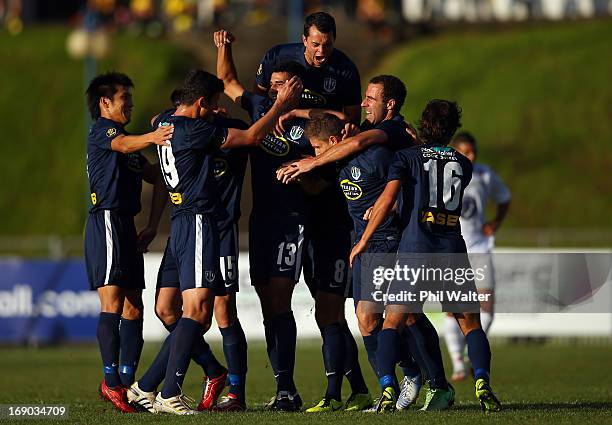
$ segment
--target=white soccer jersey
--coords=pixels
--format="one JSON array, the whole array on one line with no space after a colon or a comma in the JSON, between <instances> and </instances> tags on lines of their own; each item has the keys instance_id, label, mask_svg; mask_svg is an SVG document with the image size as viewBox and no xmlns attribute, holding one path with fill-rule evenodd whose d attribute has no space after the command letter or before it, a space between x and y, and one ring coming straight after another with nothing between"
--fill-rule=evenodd
<instances>
[{"instance_id":1,"label":"white soccer jersey","mask_svg":"<svg viewBox=\"0 0 612 425\"><path fill-rule=\"evenodd\" d=\"M492 250L494 243L494 237L487 237L482 232L482 228L485 222L485 215L487 203L489 199L497 204L509 202L511 198L510 191L499 176L488 166L475 162L474 166L472 178L464 193L462 211L460 220L462 233L467 247L468 252L482 253L486 253Z\"/></svg>"}]
</instances>

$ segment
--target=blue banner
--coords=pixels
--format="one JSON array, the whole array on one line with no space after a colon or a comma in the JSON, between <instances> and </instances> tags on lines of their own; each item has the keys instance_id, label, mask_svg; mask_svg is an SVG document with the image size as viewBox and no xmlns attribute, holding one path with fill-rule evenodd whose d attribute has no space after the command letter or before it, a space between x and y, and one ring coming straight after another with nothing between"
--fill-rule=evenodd
<instances>
[{"instance_id":1,"label":"blue banner","mask_svg":"<svg viewBox=\"0 0 612 425\"><path fill-rule=\"evenodd\" d=\"M0 263L0 343L28 344L93 341L96 337L96 329L99 312L99 300L96 292L89 290L83 259L59 261L41 260L37 261L18 259L2 259Z\"/></svg>"}]
</instances>

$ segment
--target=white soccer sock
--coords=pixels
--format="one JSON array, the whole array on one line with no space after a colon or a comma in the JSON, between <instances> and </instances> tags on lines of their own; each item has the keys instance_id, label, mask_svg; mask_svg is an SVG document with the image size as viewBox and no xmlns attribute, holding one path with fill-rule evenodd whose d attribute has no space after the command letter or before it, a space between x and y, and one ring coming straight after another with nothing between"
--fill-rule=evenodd
<instances>
[{"instance_id":1,"label":"white soccer sock","mask_svg":"<svg viewBox=\"0 0 612 425\"><path fill-rule=\"evenodd\" d=\"M465 347L465 338L455 318L451 316L445 316L444 336L447 348L452 361L454 373L464 372L465 368L463 356L463 352Z\"/></svg>"},{"instance_id":2,"label":"white soccer sock","mask_svg":"<svg viewBox=\"0 0 612 425\"><path fill-rule=\"evenodd\" d=\"M483 331L488 334L488 331L491 326L492 323L494 318L494 314L481 310L480 312L480 316L481 324Z\"/></svg>"}]
</instances>

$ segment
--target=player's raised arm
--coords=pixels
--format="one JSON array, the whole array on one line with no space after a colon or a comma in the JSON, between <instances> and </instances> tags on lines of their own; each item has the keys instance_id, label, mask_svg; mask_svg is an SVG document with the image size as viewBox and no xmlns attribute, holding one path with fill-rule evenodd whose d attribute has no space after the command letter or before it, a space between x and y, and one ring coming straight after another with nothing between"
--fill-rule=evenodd
<instances>
[{"instance_id":1,"label":"player's raised arm","mask_svg":"<svg viewBox=\"0 0 612 425\"><path fill-rule=\"evenodd\" d=\"M217 77L223 81L224 85L224 92L233 102L240 103L240 99L245 89L239 81L236 68L233 60L232 51L232 44L235 40L233 34L225 30L220 30L215 32L213 36L215 44L217 48Z\"/></svg>"},{"instance_id":2,"label":"player's raised arm","mask_svg":"<svg viewBox=\"0 0 612 425\"><path fill-rule=\"evenodd\" d=\"M141 135L119 135L111 141L111 150L123 153L131 153L139 151L153 144L165 146L168 145L167 140L171 139L174 128L172 125L159 127L154 131Z\"/></svg>"},{"instance_id":3,"label":"player's raised arm","mask_svg":"<svg viewBox=\"0 0 612 425\"><path fill-rule=\"evenodd\" d=\"M280 117L276 126L276 131L282 134L286 129L285 127L286 123L293 119L312 119L318 116L321 116L325 114L331 114L336 116L343 121L346 122L348 121L348 117L342 112L336 111L330 109L314 108L308 108L306 109L294 109L287 112Z\"/></svg>"},{"instance_id":4,"label":"player's raised arm","mask_svg":"<svg viewBox=\"0 0 612 425\"><path fill-rule=\"evenodd\" d=\"M273 129L279 117L289 109L295 107L298 101L303 88L302 84L299 78L294 76L279 89L277 98L271 108L262 118L257 121L247 130L242 130L230 128L225 141L221 147L226 148L242 147L256 145Z\"/></svg>"},{"instance_id":5,"label":"player's raised arm","mask_svg":"<svg viewBox=\"0 0 612 425\"><path fill-rule=\"evenodd\" d=\"M153 185L153 193L149 218L147 226L139 232L137 240L137 248L139 252L148 252L148 247L155 237L157 233L158 226L165 208L167 204L168 196L161 170L158 164L154 165L146 161L143 165L143 172L142 176L144 181Z\"/></svg>"},{"instance_id":6,"label":"player's raised arm","mask_svg":"<svg viewBox=\"0 0 612 425\"><path fill-rule=\"evenodd\" d=\"M392 180L387 183L384 190L375 203L372 209L368 223L360 240L354 247L351 252L349 260L351 267L355 257L366 249L367 243L380 225L391 213L396 203L401 185L400 180Z\"/></svg>"}]
</instances>

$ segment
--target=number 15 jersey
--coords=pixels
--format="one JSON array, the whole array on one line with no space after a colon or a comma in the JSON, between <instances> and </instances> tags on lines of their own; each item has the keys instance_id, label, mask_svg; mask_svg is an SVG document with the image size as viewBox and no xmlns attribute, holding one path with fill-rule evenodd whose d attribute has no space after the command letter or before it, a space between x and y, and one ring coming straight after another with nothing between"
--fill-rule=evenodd
<instances>
[{"instance_id":1,"label":"number 15 jersey","mask_svg":"<svg viewBox=\"0 0 612 425\"><path fill-rule=\"evenodd\" d=\"M463 194L472 177L472 165L470 161L451 147L429 144L401 150L396 153L388 174L388 181L400 180L402 185L399 201L399 209L401 224L403 231L398 251L402 253L466 253L465 243L462 237L459 218L461 214Z\"/></svg>"}]
</instances>

